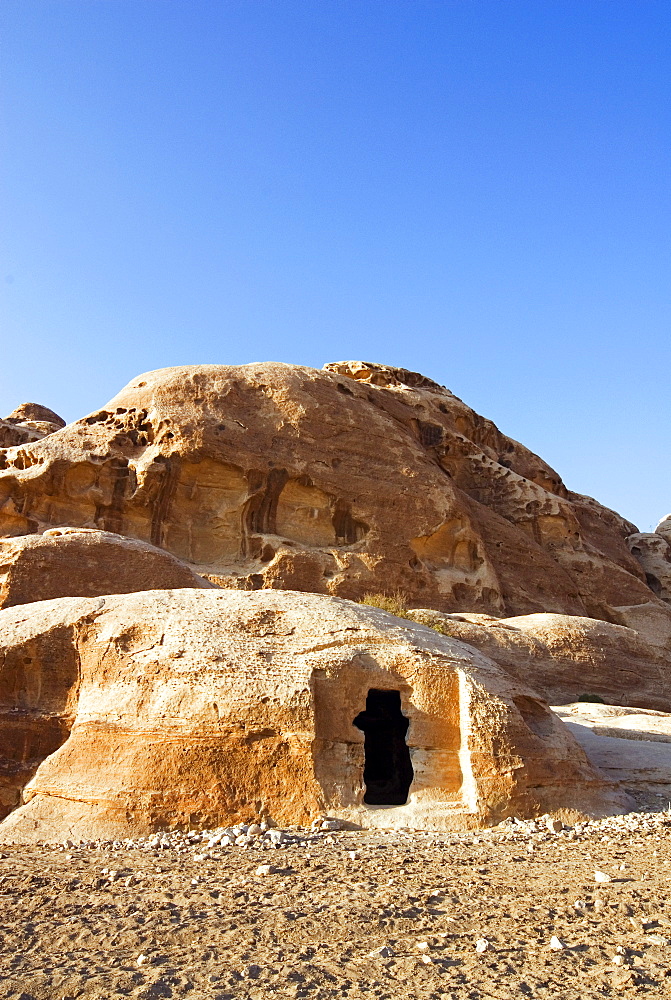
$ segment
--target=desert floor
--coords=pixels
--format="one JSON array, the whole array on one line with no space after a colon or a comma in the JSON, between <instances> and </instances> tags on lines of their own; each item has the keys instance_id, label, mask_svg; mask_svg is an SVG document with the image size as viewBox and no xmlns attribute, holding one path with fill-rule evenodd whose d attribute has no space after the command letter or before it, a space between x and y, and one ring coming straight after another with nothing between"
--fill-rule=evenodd
<instances>
[{"instance_id":1,"label":"desert floor","mask_svg":"<svg viewBox=\"0 0 671 1000\"><path fill-rule=\"evenodd\" d=\"M630 826L604 823L558 834L511 824L474 835L338 832L276 850L247 847L205 852L143 849L3 847L0 862L0 996L28 1000L125 997L224 1000L267 997L356 998L587 998L620 995L671 999L671 816L659 813ZM549 942L554 934L564 946L554 951Z\"/></svg>"}]
</instances>

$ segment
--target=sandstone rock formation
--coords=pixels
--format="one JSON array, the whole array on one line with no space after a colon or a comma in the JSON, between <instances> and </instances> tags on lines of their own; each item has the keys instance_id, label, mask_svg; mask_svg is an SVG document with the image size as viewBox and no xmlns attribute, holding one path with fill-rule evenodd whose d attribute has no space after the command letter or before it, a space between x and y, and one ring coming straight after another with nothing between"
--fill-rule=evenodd
<instances>
[{"instance_id":1,"label":"sandstone rock formation","mask_svg":"<svg viewBox=\"0 0 671 1000\"><path fill-rule=\"evenodd\" d=\"M671 513L662 518L655 529L655 533L660 535L666 539L671 544Z\"/></svg>"},{"instance_id":2,"label":"sandstone rock formation","mask_svg":"<svg viewBox=\"0 0 671 1000\"><path fill-rule=\"evenodd\" d=\"M376 609L324 596L266 590L258 592L183 589L99 598L66 598L0 611L1 658L0 691L5 762L3 773L5 809L11 808L23 788L25 804L11 812L0 828L2 839L23 841L138 834L156 828L226 823L266 815L281 823L304 822L325 811L365 826L421 826L484 825L507 815L540 812L566 805L598 812L623 806L624 800L592 767L566 728L529 686L514 681L490 659L460 642ZM386 763L388 730L363 725L360 714L370 711L370 694L396 692L407 729L412 781L406 805L364 805L364 769ZM368 772L367 791L381 778Z\"/></svg>"},{"instance_id":3,"label":"sandstone rock formation","mask_svg":"<svg viewBox=\"0 0 671 1000\"><path fill-rule=\"evenodd\" d=\"M476 648L494 660L519 682L530 684L553 705L571 703L583 696L597 696L610 705L637 706L641 708L671 712L671 640L663 635L659 644L652 641L653 627L643 627L641 635L635 628L582 617L551 614L537 614L500 619L478 614L447 614L418 608L408 613L412 618Z\"/></svg>"},{"instance_id":4,"label":"sandstone rock formation","mask_svg":"<svg viewBox=\"0 0 671 1000\"><path fill-rule=\"evenodd\" d=\"M87 597L160 589L212 587L210 583L197 575L192 569L170 554L149 544L108 532L89 529L64 527L48 530L41 535L27 535L0 539L0 608L66 596Z\"/></svg>"},{"instance_id":5,"label":"sandstone rock formation","mask_svg":"<svg viewBox=\"0 0 671 1000\"><path fill-rule=\"evenodd\" d=\"M48 408L34 403L23 403L4 419L0 419L0 449L19 445L39 440L65 426L65 421Z\"/></svg>"},{"instance_id":6,"label":"sandstone rock formation","mask_svg":"<svg viewBox=\"0 0 671 1000\"><path fill-rule=\"evenodd\" d=\"M647 534L590 498L570 492L550 467L434 381L405 369L345 361L319 370L280 364L175 367L137 377L101 410L67 426L46 408L25 404L0 423L0 771L0 813L10 813L0 829L6 840L133 834L161 827L218 824L266 814L283 823L301 822L324 810L361 825L484 825L513 812L522 815L566 806L598 812L623 806L622 793L592 763L545 701L564 704L591 693L614 705L671 712L671 516ZM414 623L334 598L360 599L374 592L399 595L413 611ZM374 741L385 731L396 782L391 792L374 775L385 756Z\"/></svg>"},{"instance_id":7,"label":"sandstone rock formation","mask_svg":"<svg viewBox=\"0 0 671 1000\"><path fill-rule=\"evenodd\" d=\"M102 409L37 442L0 450L0 534L17 537L64 525L98 528L147 541L176 555L219 584L247 589L284 588L360 599L368 591L403 591L414 606L506 616L553 612L622 622L618 609L658 601L625 541L636 527L589 498L569 492L552 468L436 383L416 373L375 364L345 362L317 370L281 364L171 368L137 377Z\"/></svg>"},{"instance_id":8,"label":"sandstone rock formation","mask_svg":"<svg viewBox=\"0 0 671 1000\"><path fill-rule=\"evenodd\" d=\"M637 558L645 573L648 585L653 592L664 601L671 603L671 543L658 529L653 533L634 533L628 537L627 543L632 554ZM664 532L666 529L666 521L661 522Z\"/></svg>"},{"instance_id":9,"label":"sandstone rock formation","mask_svg":"<svg viewBox=\"0 0 671 1000\"><path fill-rule=\"evenodd\" d=\"M671 714L602 704L580 703L560 706L554 709L584 749L594 767L607 778L634 792L651 793L671 797Z\"/></svg>"}]
</instances>

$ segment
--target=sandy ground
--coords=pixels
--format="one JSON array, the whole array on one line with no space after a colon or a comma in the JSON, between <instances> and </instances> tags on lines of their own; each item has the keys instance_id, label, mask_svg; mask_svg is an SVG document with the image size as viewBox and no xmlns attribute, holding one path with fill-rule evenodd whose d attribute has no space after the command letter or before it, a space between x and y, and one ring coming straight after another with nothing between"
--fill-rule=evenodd
<instances>
[{"instance_id":1,"label":"sandy ground","mask_svg":"<svg viewBox=\"0 0 671 1000\"><path fill-rule=\"evenodd\" d=\"M31 1000L120 997L225 1000L268 997L365 998L586 998L623 995L671 999L671 821L659 820L655 830L630 832L598 828L586 835L501 832L465 836L339 832L311 844L270 851L251 847L215 851L213 856L148 849L64 849L5 847L0 858L0 996ZM553 934L564 944L560 951L549 947ZM597 869L611 879L603 884L594 881ZM478 939L487 941L486 951L477 952Z\"/></svg>"}]
</instances>

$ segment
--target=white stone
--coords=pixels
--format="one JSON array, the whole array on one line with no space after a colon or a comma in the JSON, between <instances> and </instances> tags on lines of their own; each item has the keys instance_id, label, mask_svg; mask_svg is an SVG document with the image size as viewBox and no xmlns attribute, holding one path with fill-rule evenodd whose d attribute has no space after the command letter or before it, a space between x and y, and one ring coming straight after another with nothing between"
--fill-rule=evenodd
<instances>
[{"instance_id":1,"label":"white stone","mask_svg":"<svg viewBox=\"0 0 671 1000\"><path fill-rule=\"evenodd\" d=\"M144 954L139 954L136 960L136 965L141 966L145 964L149 961L148 956Z\"/></svg>"},{"instance_id":2,"label":"white stone","mask_svg":"<svg viewBox=\"0 0 671 1000\"><path fill-rule=\"evenodd\" d=\"M487 951L490 946L488 940L484 938L479 938L476 942L475 947L476 953L481 954Z\"/></svg>"},{"instance_id":3,"label":"white stone","mask_svg":"<svg viewBox=\"0 0 671 1000\"><path fill-rule=\"evenodd\" d=\"M610 876L602 871L596 870L594 873L594 880L598 883L607 883L611 881Z\"/></svg>"},{"instance_id":4,"label":"white stone","mask_svg":"<svg viewBox=\"0 0 671 1000\"><path fill-rule=\"evenodd\" d=\"M375 957L388 958L393 956L394 952L392 948L388 945L384 945L380 947L368 953L367 952L367 957Z\"/></svg>"},{"instance_id":5,"label":"white stone","mask_svg":"<svg viewBox=\"0 0 671 1000\"><path fill-rule=\"evenodd\" d=\"M327 831L336 831L341 829L342 823L337 819L333 819L329 818L324 820L321 824L321 829Z\"/></svg>"},{"instance_id":6,"label":"white stone","mask_svg":"<svg viewBox=\"0 0 671 1000\"><path fill-rule=\"evenodd\" d=\"M264 864L259 866L256 870L255 874L258 876L265 876L270 874L274 871L271 865Z\"/></svg>"},{"instance_id":7,"label":"white stone","mask_svg":"<svg viewBox=\"0 0 671 1000\"><path fill-rule=\"evenodd\" d=\"M659 946L666 946L668 943L668 939L660 934L650 933L646 935L645 940Z\"/></svg>"},{"instance_id":8,"label":"white stone","mask_svg":"<svg viewBox=\"0 0 671 1000\"><path fill-rule=\"evenodd\" d=\"M552 950L559 951L564 950L564 945L561 941L557 936L553 935L550 940L549 946Z\"/></svg>"}]
</instances>

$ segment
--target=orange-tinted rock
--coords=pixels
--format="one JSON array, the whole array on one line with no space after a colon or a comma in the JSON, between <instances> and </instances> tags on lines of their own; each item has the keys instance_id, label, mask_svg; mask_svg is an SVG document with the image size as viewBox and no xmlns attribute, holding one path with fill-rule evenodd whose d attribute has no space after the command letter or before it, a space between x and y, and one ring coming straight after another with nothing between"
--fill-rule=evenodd
<instances>
[{"instance_id":1,"label":"orange-tinted rock","mask_svg":"<svg viewBox=\"0 0 671 1000\"><path fill-rule=\"evenodd\" d=\"M548 611L620 621L615 609L655 600L625 540L636 528L594 501L569 492L555 471L443 388L418 373L349 361L321 371L289 365L197 366L162 370L137 377L103 409L35 443L0 451L0 535L22 535L65 524L103 529L147 541L183 559L217 583L246 589L287 588L359 599L367 592L402 590L411 605L446 610L480 611L500 616Z\"/></svg>"},{"instance_id":2,"label":"orange-tinted rock","mask_svg":"<svg viewBox=\"0 0 671 1000\"><path fill-rule=\"evenodd\" d=\"M0 615L14 615L11 637L0 630L0 817L19 805L21 790L33 775L41 761L58 749L67 738L77 707L79 672L78 652L73 642L73 634L92 605L90 600L67 599L67 605L56 603L35 606L41 610L37 619L23 610L1 611ZM35 625L40 638L35 642Z\"/></svg>"},{"instance_id":3,"label":"orange-tinted rock","mask_svg":"<svg viewBox=\"0 0 671 1000\"><path fill-rule=\"evenodd\" d=\"M281 823L303 823L324 812L366 826L458 827L488 824L509 814L530 815L565 806L599 813L623 807L625 798L595 773L568 730L530 686L515 681L491 660L467 645L381 611L324 596L267 590L253 593L213 590L160 591L91 599L66 598L0 612L0 699L6 719L21 718L27 741L45 719L58 721L67 740L44 760L23 792L25 804L9 815L0 828L1 839L23 841L134 835L165 827L214 826L265 815ZM372 692L396 692L401 716L410 723L403 741L411 763L407 803L378 809L364 803L364 733L357 727ZM50 747L14 741L15 793L27 771Z\"/></svg>"},{"instance_id":4,"label":"orange-tinted rock","mask_svg":"<svg viewBox=\"0 0 671 1000\"><path fill-rule=\"evenodd\" d=\"M170 554L147 543L106 532L88 529L62 527L48 530L42 535L28 535L0 539L0 608L63 597L90 597L147 590L203 587L208 589L212 584L198 576L191 568Z\"/></svg>"}]
</instances>

